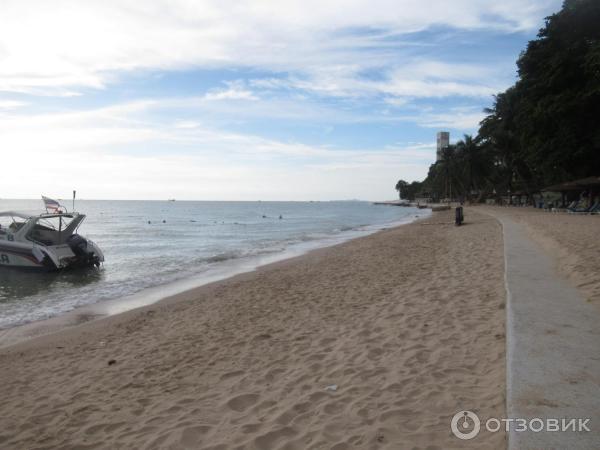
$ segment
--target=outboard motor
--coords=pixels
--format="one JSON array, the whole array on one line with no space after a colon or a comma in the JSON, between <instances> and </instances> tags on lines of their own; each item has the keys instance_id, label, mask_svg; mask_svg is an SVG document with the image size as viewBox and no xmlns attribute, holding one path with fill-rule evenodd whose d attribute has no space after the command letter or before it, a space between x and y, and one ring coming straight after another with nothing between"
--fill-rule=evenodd
<instances>
[{"instance_id":1,"label":"outboard motor","mask_svg":"<svg viewBox=\"0 0 600 450\"><path fill-rule=\"evenodd\" d=\"M98 257L94 253L94 251L88 248L88 241L84 238L77 234L73 234L67 238L66 242L69 246L75 255L77 259L78 265L89 266L94 265L99 266L100 262Z\"/></svg>"},{"instance_id":2,"label":"outboard motor","mask_svg":"<svg viewBox=\"0 0 600 450\"><path fill-rule=\"evenodd\" d=\"M81 236L77 234L73 234L67 238L66 242L77 257L82 258L87 257L88 254L87 249L88 244L86 239Z\"/></svg>"}]
</instances>

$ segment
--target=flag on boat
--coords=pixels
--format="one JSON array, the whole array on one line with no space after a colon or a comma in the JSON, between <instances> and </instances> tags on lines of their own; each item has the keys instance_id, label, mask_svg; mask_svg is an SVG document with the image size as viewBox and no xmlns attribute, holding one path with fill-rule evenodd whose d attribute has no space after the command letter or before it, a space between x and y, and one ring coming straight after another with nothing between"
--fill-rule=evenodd
<instances>
[{"instance_id":1,"label":"flag on boat","mask_svg":"<svg viewBox=\"0 0 600 450\"><path fill-rule=\"evenodd\" d=\"M58 211L61 207L60 203L57 201L42 195L42 199L45 205L45 207L47 211L54 211L54 212Z\"/></svg>"}]
</instances>

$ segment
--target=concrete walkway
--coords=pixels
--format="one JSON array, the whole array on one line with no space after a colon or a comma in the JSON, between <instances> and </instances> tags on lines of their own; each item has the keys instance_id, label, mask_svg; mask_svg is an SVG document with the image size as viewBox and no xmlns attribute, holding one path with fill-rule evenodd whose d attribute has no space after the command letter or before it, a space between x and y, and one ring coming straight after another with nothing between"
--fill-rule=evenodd
<instances>
[{"instance_id":1,"label":"concrete walkway","mask_svg":"<svg viewBox=\"0 0 600 450\"><path fill-rule=\"evenodd\" d=\"M586 423L591 432L557 431L516 431L517 423L511 423L508 449L600 449L600 308L591 304L567 281L556 273L552 259L527 237L525 228L499 213L492 213L503 225L506 269L507 303L507 412L509 418L534 419L558 419L558 426L562 427L562 419L591 419ZM535 421L533 428L538 429L541 422ZM579 422L575 420L575 428L580 429Z\"/></svg>"}]
</instances>

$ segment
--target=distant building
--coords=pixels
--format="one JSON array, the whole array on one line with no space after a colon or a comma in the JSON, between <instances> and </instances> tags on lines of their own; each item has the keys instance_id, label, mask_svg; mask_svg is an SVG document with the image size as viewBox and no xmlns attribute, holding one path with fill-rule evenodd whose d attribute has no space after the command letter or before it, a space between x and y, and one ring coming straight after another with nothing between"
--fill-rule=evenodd
<instances>
[{"instance_id":1,"label":"distant building","mask_svg":"<svg viewBox=\"0 0 600 450\"><path fill-rule=\"evenodd\" d=\"M441 160L443 155L442 153L444 148L448 148L449 144L450 133L445 131L441 131L437 133L437 146L436 161L440 161Z\"/></svg>"}]
</instances>

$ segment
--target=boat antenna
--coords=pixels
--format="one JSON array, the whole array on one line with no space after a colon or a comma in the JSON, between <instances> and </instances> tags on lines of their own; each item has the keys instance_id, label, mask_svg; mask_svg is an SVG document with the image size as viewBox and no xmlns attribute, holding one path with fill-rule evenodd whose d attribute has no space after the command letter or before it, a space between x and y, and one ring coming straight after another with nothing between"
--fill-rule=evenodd
<instances>
[{"instance_id":1,"label":"boat antenna","mask_svg":"<svg viewBox=\"0 0 600 450\"><path fill-rule=\"evenodd\" d=\"M75 212L75 202L76 194L76 190L73 190L73 194L72 207L72 212Z\"/></svg>"}]
</instances>

